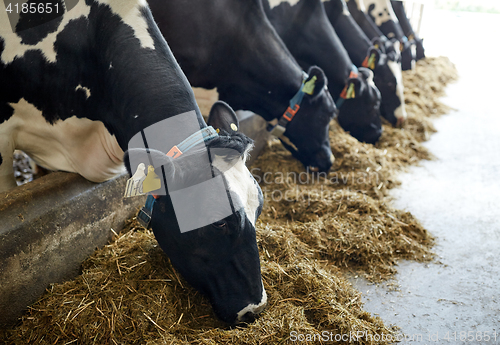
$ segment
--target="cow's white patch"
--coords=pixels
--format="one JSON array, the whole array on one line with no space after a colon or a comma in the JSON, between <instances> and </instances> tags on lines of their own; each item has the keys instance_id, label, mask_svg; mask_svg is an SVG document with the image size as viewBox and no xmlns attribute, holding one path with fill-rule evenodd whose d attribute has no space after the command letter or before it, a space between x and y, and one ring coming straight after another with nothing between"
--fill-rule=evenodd
<instances>
[{"instance_id":1,"label":"cow's white patch","mask_svg":"<svg viewBox=\"0 0 500 345\"><path fill-rule=\"evenodd\" d=\"M125 171L122 161L123 153L116 140L107 130L102 122L72 117L63 121L58 121L53 125L49 124L43 117L41 112L22 98L18 103L9 103L14 109L14 114L10 119L0 125L0 137L12 138L15 148L23 150L38 164L49 169L66 171L78 173L87 179L94 182L102 182L110 179Z\"/></svg>"},{"instance_id":2,"label":"cow's white patch","mask_svg":"<svg viewBox=\"0 0 500 345\"><path fill-rule=\"evenodd\" d=\"M355 1L356 4L358 9L363 12L366 13L366 8L363 0L352 0L350 1ZM349 0L347 0L348 3Z\"/></svg>"},{"instance_id":3,"label":"cow's white patch","mask_svg":"<svg viewBox=\"0 0 500 345\"><path fill-rule=\"evenodd\" d=\"M254 181L254 179L245 164L247 154L246 153L243 159L238 159L237 163L233 165L230 169L226 169L223 167L224 163L219 159L215 160L214 164L219 170L224 171L224 176L228 184L229 190L237 195L244 206L245 212L247 217L254 226L255 226L257 211L260 205L258 187Z\"/></svg>"},{"instance_id":4,"label":"cow's white patch","mask_svg":"<svg viewBox=\"0 0 500 345\"><path fill-rule=\"evenodd\" d=\"M345 16L350 16L350 13L348 9L347 5L345 1L342 2L343 8L343 12L341 13Z\"/></svg>"},{"instance_id":5,"label":"cow's white patch","mask_svg":"<svg viewBox=\"0 0 500 345\"><path fill-rule=\"evenodd\" d=\"M5 64L9 64L17 57L22 57L28 50L39 50L49 62L56 62L56 53L54 46L57 36L66 26L71 21L78 18L88 16L91 7L85 5L85 1L78 1L77 5L70 11L64 14L61 22L55 32L49 34L42 40L35 45L28 45L21 43L22 38L13 32L6 11L0 9L0 36L4 39L5 47L1 55L1 61Z\"/></svg>"},{"instance_id":6,"label":"cow's white patch","mask_svg":"<svg viewBox=\"0 0 500 345\"><path fill-rule=\"evenodd\" d=\"M299 2L301 0L269 0L269 4L271 9L279 5L283 2L287 2L288 3L292 6L293 6Z\"/></svg>"},{"instance_id":7,"label":"cow's white patch","mask_svg":"<svg viewBox=\"0 0 500 345\"><path fill-rule=\"evenodd\" d=\"M262 294L261 301L257 304L250 304L237 313L237 320L242 322L242 318L246 313L250 312L256 315L258 314L266 307L267 303L267 294L262 282Z\"/></svg>"},{"instance_id":8,"label":"cow's white patch","mask_svg":"<svg viewBox=\"0 0 500 345\"><path fill-rule=\"evenodd\" d=\"M412 56L415 57L416 57L416 44L411 44L411 45L410 49L411 47ZM412 59L411 64L411 69L414 70L416 65L416 60L414 59Z\"/></svg>"},{"instance_id":9,"label":"cow's white patch","mask_svg":"<svg viewBox=\"0 0 500 345\"><path fill-rule=\"evenodd\" d=\"M395 21L393 22L398 23L398 20L393 10L391 5L390 0L364 0L365 8L369 8L373 3L374 7L370 13L374 18L375 24L380 27L384 23L390 20Z\"/></svg>"},{"instance_id":10,"label":"cow's white patch","mask_svg":"<svg viewBox=\"0 0 500 345\"><path fill-rule=\"evenodd\" d=\"M398 120L405 119L407 118L407 115L405 107L404 89L402 77L402 73L401 64L394 61L388 60L388 65L390 69L394 75L396 79L396 94L400 100L401 104L395 111L395 115Z\"/></svg>"},{"instance_id":11,"label":"cow's white patch","mask_svg":"<svg viewBox=\"0 0 500 345\"><path fill-rule=\"evenodd\" d=\"M141 12L141 9L148 6L146 0L125 1L123 0L96 0L100 3L108 5L112 10L116 14L122 18L123 22L130 26L134 31L135 37L141 42L141 47L146 48L155 49L153 39L148 31L148 24Z\"/></svg>"},{"instance_id":12,"label":"cow's white patch","mask_svg":"<svg viewBox=\"0 0 500 345\"><path fill-rule=\"evenodd\" d=\"M87 100L91 95L90 89L81 85L80 83L75 89L75 91L76 91L80 89L84 91L86 95Z\"/></svg>"},{"instance_id":13,"label":"cow's white patch","mask_svg":"<svg viewBox=\"0 0 500 345\"><path fill-rule=\"evenodd\" d=\"M368 69L369 75L367 79L367 84L373 87L376 87L373 79L374 77L373 71L370 69Z\"/></svg>"}]
</instances>

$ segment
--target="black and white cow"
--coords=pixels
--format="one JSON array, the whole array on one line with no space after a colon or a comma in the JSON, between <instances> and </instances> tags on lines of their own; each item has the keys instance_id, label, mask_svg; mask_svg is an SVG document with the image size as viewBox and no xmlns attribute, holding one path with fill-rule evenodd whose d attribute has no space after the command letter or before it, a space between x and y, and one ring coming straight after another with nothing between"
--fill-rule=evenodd
<instances>
[{"instance_id":1,"label":"black and white cow","mask_svg":"<svg viewBox=\"0 0 500 345\"><path fill-rule=\"evenodd\" d=\"M407 16L402 1L396 0L391 0L392 7L398 19L403 32L410 42L414 43L416 47L416 60L419 60L425 58L425 51L423 45L423 40L415 33Z\"/></svg>"},{"instance_id":2,"label":"black and white cow","mask_svg":"<svg viewBox=\"0 0 500 345\"><path fill-rule=\"evenodd\" d=\"M165 130L155 125L185 112L192 115L191 125L196 130L208 128L196 104L192 90L155 23L146 2L142 0L97 0L77 1L70 9L61 1L55 0L61 15L48 18L39 14L21 14L14 31L10 26L4 4L0 6L0 192L15 186L12 170L12 152L17 148L24 150L39 164L50 169L75 172L94 182L106 181L123 171L122 157L127 149L143 151L145 157L156 155L155 175L172 174L182 179L197 178L190 167L198 157L195 150L174 161L161 152L131 147L129 141L146 128L159 128L156 138L171 139L170 134L185 131L184 127ZM223 178L227 190L219 192L232 197L235 206L230 215L193 231L180 233L174 214L171 194L158 195L152 214L151 226L160 245L171 259L172 263L193 286L207 295L218 317L230 323L250 320L265 307L267 298L262 282L255 230L255 222L260 213L263 201L260 188L246 167L244 160L252 145L250 140L236 131L237 121L234 112L224 103L215 103L208 124L219 129L219 135L206 142L206 148L213 151L230 150L233 155L213 156L213 171ZM233 166L229 169L217 169L229 162ZM128 166L129 171L134 171L135 166ZM165 189L165 176L162 183Z\"/></svg>"},{"instance_id":3,"label":"black and white cow","mask_svg":"<svg viewBox=\"0 0 500 345\"><path fill-rule=\"evenodd\" d=\"M363 66L371 69L374 73L374 81L381 94L381 115L385 117L393 126L398 126L402 124L407 116L405 108L401 69L397 63L389 59L383 51L382 43L378 42L378 47L375 47L357 24L351 15L344 0L323 0L326 13L337 34L347 51L354 64L359 67Z\"/></svg>"},{"instance_id":4,"label":"black and white cow","mask_svg":"<svg viewBox=\"0 0 500 345\"><path fill-rule=\"evenodd\" d=\"M265 120L270 121L285 117L290 101L301 87L303 80L302 69L293 58L266 18L260 0L230 0L210 1L200 0L178 1L148 0L154 17L180 65L193 86L208 88L217 87L220 99L230 104L232 108L252 111L262 116ZM300 109L286 126L286 130L280 138L287 149L308 168L313 171L328 171L333 163L333 159L328 134L329 123L335 114L335 104L326 89L327 80L322 70L316 67L310 67L307 80L316 79L313 94L305 94L300 105Z\"/></svg>"},{"instance_id":5,"label":"black and white cow","mask_svg":"<svg viewBox=\"0 0 500 345\"><path fill-rule=\"evenodd\" d=\"M354 66L327 17L321 0L303 0L297 1L263 0L264 8L269 19L299 64L305 68L311 65L318 65L324 70L329 82L329 91L336 100L339 110L338 121L341 126L358 140L374 144L379 138L382 132L380 114L380 94L373 82L373 74L370 70L361 67L358 72L353 70ZM353 97L346 99L340 96L346 93L346 89L354 89Z\"/></svg>"},{"instance_id":6,"label":"black and white cow","mask_svg":"<svg viewBox=\"0 0 500 345\"><path fill-rule=\"evenodd\" d=\"M350 13L356 22L363 31L372 42L373 43L376 41L381 41L383 45L385 52L391 61L394 61L400 63L401 57L399 46L396 47L394 43L385 36L375 24L366 12L363 1L359 0L347 0L346 2ZM399 43L397 41L397 46Z\"/></svg>"},{"instance_id":7,"label":"black and white cow","mask_svg":"<svg viewBox=\"0 0 500 345\"><path fill-rule=\"evenodd\" d=\"M415 53L413 45L408 40L400 26L397 18L392 8L390 0L357 0L364 3L364 7L370 18L374 21L376 26L390 39L394 41L399 41L401 52L401 64L403 70L408 70L414 68L415 58Z\"/></svg>"}]
</instances>

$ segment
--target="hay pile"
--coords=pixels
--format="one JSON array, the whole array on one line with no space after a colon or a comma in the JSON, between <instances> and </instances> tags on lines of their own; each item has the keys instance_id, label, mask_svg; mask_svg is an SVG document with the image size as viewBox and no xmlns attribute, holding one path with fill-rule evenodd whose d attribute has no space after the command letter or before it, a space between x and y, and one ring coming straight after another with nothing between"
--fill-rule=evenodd
<instances>
[{"instance_id":1,"label":"hay pile","mask_svg":"<svg viewBox=\"0 0 500 345\"><path fill-rule=\"evenodd\" d=\"M252 167L252 172L260 182L266 198L265 207L257 225L258 238L264 285L268 293L269 306L255 322L245 327L230 328L216 320L208 302L191 288L173 269L157 245L151 232L140 228L133 219L115 241L96 253L84 263L82 275L71 281L50 286L44 296L32 306L18 327L5 333L2 339L8 344L289 344L294 334L316 335L320 332L335 339L335 335L361 331L364 336L350 343L363 344L385 344L380 335L395 334L378 319L363 310L360 295L344 277L342 271L346 269L359 271L373 281L385 279L395 272L394 267L399 259L431 260L433 239L412 215L392 208L387 197L387 191L398 184L396 174L409 165L432 156L420 144L433 130L429 118L447 110L435 98L443 93L444 83L452 80L456 72L446 58L428 58L417 63L416 71L404 74L410 117L403 129L384 128L384 135L375 147L357 142L334 123L331 130L331 142L336 161L332 172L323 176L305 174L303 168L279 143L273 142Z\"/></svg>"}]
</instances>

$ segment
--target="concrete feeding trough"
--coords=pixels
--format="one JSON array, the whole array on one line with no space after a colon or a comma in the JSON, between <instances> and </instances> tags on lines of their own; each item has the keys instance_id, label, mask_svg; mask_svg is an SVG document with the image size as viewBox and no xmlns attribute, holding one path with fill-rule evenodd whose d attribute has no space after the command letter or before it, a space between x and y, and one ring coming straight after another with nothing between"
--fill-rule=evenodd
<instances>
[{"instance_id":1,"label":"concrete feeding trough","mask_svg":"<svg viewBox=\"0 0 500 345\"><path fill-rule=\"evenodd\" d=\"M59 172L55 172L5 193L0 193L0 272L0 326L12 325L26 308L40 297L49 284L71 279L79 273L81 262L93 253L95 249L106 244L113 235L113 231L118 232L123 228L125 220L131 217L145 201L145 197L123 199L123 193L128 176L123 175L104 183L97 184L86 180L78 174ZM240 130L255 140L255 146L248 164L252 163L265 146L269 136L265 129L266 123L261 117L249 112L238 112L240 123Z\"/></svg>"},{"instance_id":2,"label":"concrete feeding trough","mask_svg":"<svg viewBox=\"0 0 500 345\"><path fill-rule=\"evenodd\" d=\"M100 184L93 183L76 174L60 172L55 172L5 193L0 194L0 267L0 324L12 324L22 312L41 295L50 283L60 282L73 277L79 273L80 263L97 249L107 243L113 235L112 229L117 232L122 228L126 219L132 216L144 201L145 197L122 199L125 182L128 177L124 175Z\"/></svg>"}]
</instances>

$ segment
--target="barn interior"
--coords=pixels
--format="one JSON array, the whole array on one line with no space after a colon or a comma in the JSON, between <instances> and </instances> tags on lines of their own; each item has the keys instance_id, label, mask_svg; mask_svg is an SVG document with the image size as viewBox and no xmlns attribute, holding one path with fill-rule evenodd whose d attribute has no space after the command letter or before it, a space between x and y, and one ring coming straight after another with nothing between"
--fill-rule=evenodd
<instances>
[{"instance_id":1,"label":"barn interior","mask_svg":"<svg viewBox=\"0 0 500 345\"><path fill-rule=\"evenodd\" d=\"M231 327L217 320L207 300L188 285L173 268L158 246L151 231L144 229L136 222L135 215L143 199L134 204L121 201L116 191L125 183L125 177L99 186L67 173L51 173L22 187L17 202L12 194L3 196L11 205L24 208L34 195L44 196L43 183L62 183L69 191L59 191L53 199L43 199L47 204L82 197L95 205L121 210L86 228L81 234L96 231L100 233L101 248L93 252L94 241L89 246L91 253L78 253L73 267L48 283L38 283L45 293L33 300L14 325L0 330L0 340L8 344L281 344L299 342L298 335L328 333L332 340L322 340L315 343L390 344L381 335L402 336L403 344L458 343L463 335L474 337L471 343L484 341L487 333L492 344L500 341L500 307L496 288L500 275L500 269L496 263L500 239L497 171L500 167L500 137L496 133L500 120L495 109L497 88L492 84L500 79L500 72L494 65L486 70L480 59L500 56L500 49L485 32L496 32L500 14L439 10L426 1L420 26L427 57L403 75L409 118L401 130L384 123L384 134L376 146L357 142L334 123L329 132L336 161L329 176L313 180L300 174L305 170L277 140L270 140L262 130L266 123L242 114L249 132L258 138L259 153L252 157L250 172L261 179L261 188L267 191L266 204L257 225L258 241L264 285L269 295L269 306L256 321L247 325ZM214 102L216 94L195 90L201 108ZM82 229L99 207L95 206L79 216ZM335 340L333 335L365 332L355 340ZM118 204L105 204L105 198L119 198ZM264 179L265 172L271 173L271 183ZM24 220L26 207L16 217ZM0 205L0 212L14 212ZM19 180L31 177L19 173ZM276 179L286 175L285 182Z\"/></svg>"}]
</instances>

